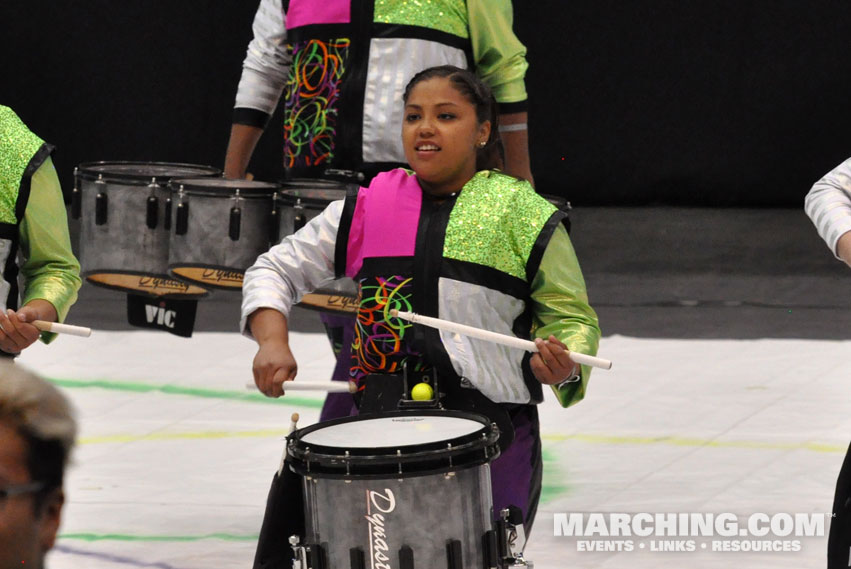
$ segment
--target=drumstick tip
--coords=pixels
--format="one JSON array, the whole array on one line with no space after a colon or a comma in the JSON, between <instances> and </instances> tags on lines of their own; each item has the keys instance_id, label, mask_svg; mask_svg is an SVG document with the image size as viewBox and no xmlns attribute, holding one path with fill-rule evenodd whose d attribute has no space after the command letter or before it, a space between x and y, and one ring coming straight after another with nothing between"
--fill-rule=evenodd
<instances>
[{"instance_id":1,"label":"drumstick tip","mask_svg":"<svg viewBox=\"0 0 851 569\"><path fill-rule=\"evenodd\" d=\"M357 383L353 381L349 381L348 388L349 386L349 392L350 394L354 394L358 391L358 387Z\"/></svg>"},{"instance_id":2,"label":"drumstick tip","mask_svg":"<svg viewBox=\"0 0 851 569\"><path fill-rule=\"evenodd\" d=\"M396 309L391 309L389 312L391 316L395 317L399 317L398 316L399 311Z\"/></svg>"},{"instance_id":3,"label":"drumstick tip","mask_svg":"<svg viewBox=\"0 0 851 569\"><path fill-rule=\"evenodd\" d=\"M291 419L292 423L296 423L298 422L300 417L298 413L294 413L291 415Z\"/></svg>"}]
</instances>

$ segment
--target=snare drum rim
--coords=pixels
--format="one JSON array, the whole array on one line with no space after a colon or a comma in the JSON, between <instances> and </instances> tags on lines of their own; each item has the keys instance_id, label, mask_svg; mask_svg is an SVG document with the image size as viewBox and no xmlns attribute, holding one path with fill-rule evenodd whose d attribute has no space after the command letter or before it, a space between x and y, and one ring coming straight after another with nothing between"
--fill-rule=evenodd
<instances>
[{"instance_id":1,"label":"snare drum rim","mask_svg":"<svg viewBox=\"0 0 851 569\"><path fill-rule=\"evenodd\" d=\"M344 188L287 188L285 187L278 192L278 198L281 203L286 206L292 206L298 203L305 207L312 209L323 210L332 202L341 200L346 198L348 191ZM303 192L311 189L319 189L325 191L339 191L340 195L332 199L303 195L296 195L295 192Z\"/></svg>"},{"instance_id":2,"label":"snare drum rim","mask_svg":"<svg viewBox=\"0 0 851 569\"><path fill-rule=\"evenodd\" d=\"M292 470L304 476L315 476L325 478L353 478L364 479L403 478L430 475L443 472L458 471L492 462L500 453L498 444L499 430L486 416L467 412L443 410L419 410L415 412L403 411L365 414L318 423L296 431L288 437L287 448L288 462ZM482 428L467 435L418 445L378 447L346 448L306 443L301 440L303 436L323 428L361 420L417 416L435 416L461 418L481 423ZM451 450L447 449L447 442L452 444Z\"/></svg>"},{"instance_id":3,"label":"snare drum rim","mask_svg":"<svg viewBox=\"0 0 851 569\"><path fill-rule=\"evenodd\" d=\"M102 181L108 183L146 186L150 184L152 179L158 184L165 185L172 179L177 177L186 178L191 177L184 174L173 175L161 174L157 175L120 172L111 172L94 169L99 167L132 165L137 166L154 166L166 168L178 168L196 170L198 174L192 178L214 177L219 176L223 173L220 169L211 166L185 163L167 162L123 161L97 161L82 163L77 166L75 174L76 178L87 181Z\"/></svg>"},{"instance_id":4,"label":"snare drum rim","mask_svg":"<svg viewBox=\"0 0 851 569\"><path fill-rule=\"evenodd\" d=\"M240 180L210 177L195 177L173 178L167 183L173 193L180 191L187 195L209 196L227 198L233 197L237 189L241 197L248 199L269 199L279 191L280 185L270 182L251 180ZM212 182L207 185L203 182Z\"/></svg>"}]
</instances>

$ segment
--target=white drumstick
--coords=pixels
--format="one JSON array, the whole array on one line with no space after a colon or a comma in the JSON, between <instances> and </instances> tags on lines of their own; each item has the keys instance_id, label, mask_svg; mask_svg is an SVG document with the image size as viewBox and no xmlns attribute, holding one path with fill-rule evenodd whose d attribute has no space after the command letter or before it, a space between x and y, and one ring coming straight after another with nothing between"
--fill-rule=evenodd
<instances>
[{"instance_id":1,"label":"white drumstick","mask_svg":"<svg viewBox=\"0 0 851 569\"><path fill-rule=\"evenodd\" d=\"M34 320L31 324L41 331L46 332L59 333L83 337L90 337L92 332L91 328L64 324L39 320Z\"/></svg>"},{"instance_id":2,"label":"white drumstick","mask_svg":"<svg viewBox=\"0 0 851 569\"><path fill-rule=\"evenodd\" d=\"M351 393L357 392L357 384L353 382L332 381L322 382L308 382L286 381L283 386L284 392L293 391L317 391ZM258 389L254 383L247 383L245 388L253 390Z\"/></svg>"},{"instance_id":3,"label":"white drumstick","mask_svg":"<svg viewBox=\"0 0 851 569\"><path fill-rule=\"evenodd\" d=\"M445 320L403 311L394 310L390 310L390 314L406 320L442 330L456 333L532 352L538 352L538 348L533 341L526 340ZM579 364L606 369L611 369L612 361L576 352L570 350L569 355L570 359Z\"/></svg>"}]
</instances>

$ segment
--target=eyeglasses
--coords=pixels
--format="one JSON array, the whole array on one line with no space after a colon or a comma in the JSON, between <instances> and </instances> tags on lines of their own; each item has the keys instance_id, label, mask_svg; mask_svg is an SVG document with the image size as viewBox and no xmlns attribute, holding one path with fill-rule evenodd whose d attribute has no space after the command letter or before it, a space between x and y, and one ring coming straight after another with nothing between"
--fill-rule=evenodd
<instances>
[{"instance_id":1,"label":"eyeglasses","mask_svg":"<svg viewBox=\"0 0 851 569\"><path fill-rule=\"evenodd\" d=\"M14 485L8 486L4 488L0 488L0 509L4 506L9 497L31 493L36 493L45 488L45 482L32 482L26 484Z\"/></svg>"}]
</instances>

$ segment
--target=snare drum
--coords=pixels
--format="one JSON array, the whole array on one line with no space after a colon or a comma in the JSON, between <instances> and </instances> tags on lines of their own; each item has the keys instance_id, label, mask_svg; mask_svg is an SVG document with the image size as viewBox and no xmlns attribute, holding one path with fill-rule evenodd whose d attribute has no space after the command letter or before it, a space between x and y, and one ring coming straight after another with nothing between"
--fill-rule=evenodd
<instances>
[{"instance_id":1,"label":"snare drum","mask_svg":"<svg viewBox=\"0 0 851 569\"><path fill-rule=\"evenodd\" d=\"M345 199L347 190L344 183L327 180L302 179L284 183L278 198L280 213L280 220L278 242L285 237L297 231L320 213L333 201ZM358 309L358 292L356 283L348 278L341 278L303 296L300 302L300 306L322 311L354 316Z\"/></svg>"},{"instance_id":2,"label":"snare drum","mask_svg":"<svg viewBox=\"0 0 851 569\"><path fill-rule=\"evenodd\" d=\"M205 296L207 292L204 288L177 281L168 275L168 181L176 177L219 176L220 170L211 167L177 163L104 161L81 164L75 171L75 183L72 206L72 218L82 218L80 233L80 257L82 274L92 284L122 291L180 298L196 298Z\"/></svg>"},{"instance_id":3,"label":"snare drum","mask_svg":"<svg viewBox=\"0 0 851 569\"><path fill-rule=\"evenodd\" d=\"M290 468L302 477L305 497L305 534L303 543L322 548L328 567L398 567L401 555L413 561L412 567L484 567L497 566L485 546L494 537L489 463L498 456L498 429L483 416L453 411L423 410L349 417L317 424L294 432L288 440L287 452ZM461 565L448 564L449 555L456 561L461 557Z\"/></svg>"},{"instance_id":4,"label":"snare drum","mask_svg":"<svg viewBox=\"0 0 851 569\"><path fill-rule=\"evenodd\" d=\"M245 270L251 266L259 255L267 251L271 240L277 237L277 230L272 231L275 214L275 196L279 186L271 183L239 179L207 178L190 179L173 179L170 184L173 207L172 229L169 242L168 266L170 274L179 279L206 287L230 290L241 290Z\"/></svg>"}]
</instances>

